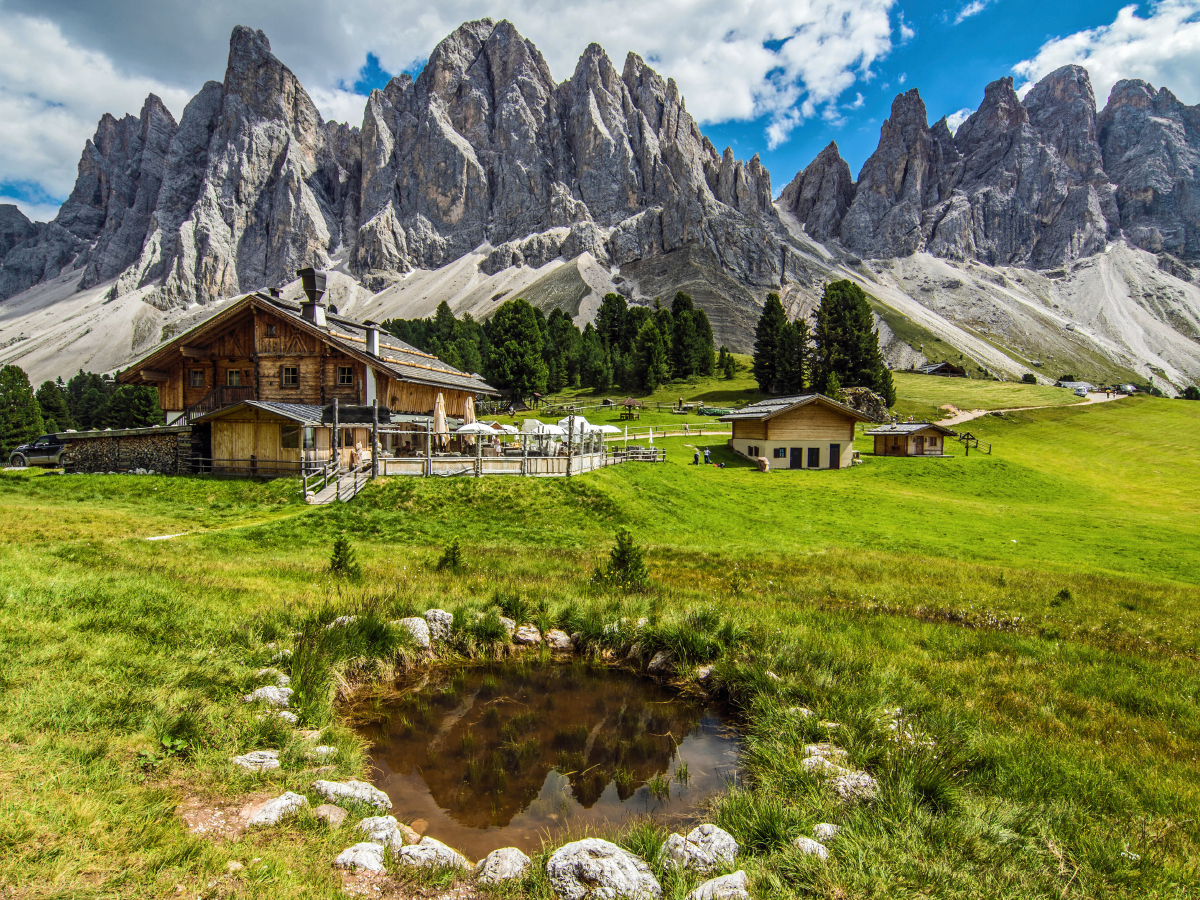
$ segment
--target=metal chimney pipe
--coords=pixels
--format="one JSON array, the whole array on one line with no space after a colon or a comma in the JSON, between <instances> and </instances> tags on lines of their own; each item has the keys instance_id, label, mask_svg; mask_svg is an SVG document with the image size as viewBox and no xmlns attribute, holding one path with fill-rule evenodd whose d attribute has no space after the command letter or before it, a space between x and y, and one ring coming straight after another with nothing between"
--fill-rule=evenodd
<instances>
[{"instance_id":1,"label":"metal chimney pipe","mask_svg":"<svg viewBox=\"0 0 1200 900\"><path fill-rule=\"evenodd\" d=\"M366 352L375 357L379 357L379 328L377 323L368 320L364 322L365 330Z\"/></svg>"},{"instance_id":2,"label":"metal chimney pipe","mask_svg":"<svg viewBox=\"0 0 1200 900\"><path fill-rule=\"evenodd\" d=\"M306 298L301 304L301 313L303 318L320 327L326 327L324 294L326 289L327 272L311 267L307 267L299 270L295 273L300 277Z\"/></svg>"}]
</instances>

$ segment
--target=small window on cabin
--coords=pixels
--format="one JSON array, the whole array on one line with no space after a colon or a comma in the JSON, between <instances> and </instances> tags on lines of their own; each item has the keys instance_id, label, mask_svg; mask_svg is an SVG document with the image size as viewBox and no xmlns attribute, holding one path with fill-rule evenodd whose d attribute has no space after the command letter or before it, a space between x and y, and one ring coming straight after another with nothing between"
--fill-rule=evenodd
<instances>
[{"instance_id":1,"label":"small window on cabin","mask_svg":"<svg viewBox=\"0 0 1200 900\"><path fill-rule=\"evenodd\" d=\"M281 449L299 449L300 425L281 425Z\"/></svg>"},{"instance_id":2,"label":"small window on cabin","mask_svg":"<svg viewBox=\"0 0 1200 900\"><path fill-rule=\"evenodd\" d=\"M268 324L266 327L266 334L269 338L275 336L276 332L276 326L273 324Z\"/></svg>"},{"instance_id":3,"label":"small window on cabin","mask_svg":"<svg viewBox=\"0 0 1200 900\"><path fill-rule=\"evenodd\" d=\"M192 388L203 388L205 385L205 371L198 369L189 370L189 386Z\"/></svg>"},{"instance_id":4,"label":"small window on cabin","mask_svg":"<svg viewBox=\"0 0 1200 900\"><path fill-rule=\"evenodd\" d=\"M310 427L305 427L303 431L303 449L307 450L311 450L315 449L315 443L314 428Z\"/></svg>"},{"instance_id":5,"label":"small window on cabin","mask_svg":"<svg viewBox=\"0 0 1200 900\"><path fill-rule=\"evenodd\" d=\"M349 386L353 385L353 369L349 366L338 366L338 386Z\"/></svg>"},{"instance_id":6,"label":"small window on cabin","mask_svg":"<svg viewBox=\"0 0 1200 900\"><path fill-rule=\"evenodd\" d=\"M281 386L291 388L298 387L298 367L294 366L284 366L282 370Z\"/></svg>"},{"instance_id":7,"label":"small window on cabin","mask_svg":"<svg viewBox=\"0 0 1200 900\"><path fill-rule=\"evenodd\" d=\"M779 459L787 459L787 448L783 447L774 448L774 458Z\"/></svg>"},{"instance_id":8,"label":"small window on cabin","mask_svg":"<svg viewBox=\"0 0 1200 900\"><path fill-rule=\"evenodd\" d=\"M241 372L238 370L227 370L227 386L241 386Z\"/></svg>"}]
</instances>

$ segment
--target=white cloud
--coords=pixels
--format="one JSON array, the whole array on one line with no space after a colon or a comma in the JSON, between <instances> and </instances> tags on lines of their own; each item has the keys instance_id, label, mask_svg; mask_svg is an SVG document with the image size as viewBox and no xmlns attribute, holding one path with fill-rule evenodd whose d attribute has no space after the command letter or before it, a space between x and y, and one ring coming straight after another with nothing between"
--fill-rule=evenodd
<instances>
[{"instance_id":1,"label":"white cloud","mask_svg":"<svg viewBox=\"0 0 1200 900\"><path fill-rule=\"evenodd\" d=\"M1186 104L1200 103L1200 67L1196 64L1200 53L1200 0L1162 0L1151 6L1147 18L1138 17L1136 5L1121 9L1112 24L1053 39L1045 43L1034 58L1022 61L1013 67L1014 74L1031 84L1063 65L1074 63L1087 67L1099 107L1103 106L1114 84L1121 79L1141 79L1159 87L1166 86Z\"/></svg>"},{"instance_id":2,"label":"white cloud","mask_svg":"<svg viewBox=\"0 0 1200 900\"><path fill-rule=\"evenodd\" d=\"M982 12L989 4L991 0L973 0L969 3L960 9L954 20L955 25L960 24L966 19Z\"/></svg>"},{"instance_id":3,"label":"white cloud","mask_svg":"<svg viewBox=\"0 0 1200 900\"><path fill-rule=\"evenodd\" d=\"M145 77L131 77L118 72L108 58L101 53L85 50L67 40L55 24L18 15L6 14L0 27L0 120L6 124L0 145L0 182L32 182L50 197L64 198L71 191L84 141L93 135L103 112L138 114L148 93L157 93L177 117L191 94ZM22 199L17 205L43 219L46 203L30 203Z\"/></svg>"},{"instance_id":4,"label":"white cloud","mask_svg":"<svg viewBox=\"0 0 1200 900\"><path fill-rule=\"evenodd\" d=\"M961 125L975 110L964 108L946 116L947 125L951 133L955 134Z\"/></svg>"},{"instance_id":5,"label":"white cloud","mask_svg":"<svg viewBox=\"0 0 1200 900\"><path fill-rule=\"evenodd\" d=\"M157 92L176 116L205 80L223 78L230 29L238 23L265 30L276 54L297 74L326 118L359 124L364 101L351 90L368 51L377 55L384 70L396 73L421 64L437 42L465 21L484 17L507 18L542 51L556 80L568 78L588 42L604 45L620 70L627 50L638 53L679 84L695 117L707 123L768 117L767 141L774 148L802 122L837 104L838 98L858 81L870 80L872 65L891 50L895 0L715 0L596 0L590 3L543 0L329 0L219 0L198 4L191 0L114 0L47 4L42 0L0 0L0 115L10 127L0 148L0 181L35 180L57 197L69 192L82 146L102 112L137 114L146 93ZM901 16L898 27L901 41L914 33Z\"/></svg>"}]
</instances>

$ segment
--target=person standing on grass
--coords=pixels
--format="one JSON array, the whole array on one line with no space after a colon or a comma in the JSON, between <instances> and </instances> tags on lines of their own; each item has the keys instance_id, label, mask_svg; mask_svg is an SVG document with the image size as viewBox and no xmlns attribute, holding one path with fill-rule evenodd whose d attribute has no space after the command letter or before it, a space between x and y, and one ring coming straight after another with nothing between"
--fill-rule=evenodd
<instances>
[{"instance_id":1,"label":"person standing on grass","mask_svg":"<svg viewBox=\"0 0 1200 900\"><path fill-rule=\"evenodd\" d=\"M699 460L700 454L698 448L694 454L694 458L693 465L699 465Z\"/></svg>"},{"instance_id":2,"label":"person standing on grass","mask_svg":"<svg viewBox=\"0 0 1200 900\"><path fill-rule=\"evenodd\" d=\"M710 448L706 447L704 450L704 460L706 466L711 464L710 452Z\"/></svg>"}]
</instances>

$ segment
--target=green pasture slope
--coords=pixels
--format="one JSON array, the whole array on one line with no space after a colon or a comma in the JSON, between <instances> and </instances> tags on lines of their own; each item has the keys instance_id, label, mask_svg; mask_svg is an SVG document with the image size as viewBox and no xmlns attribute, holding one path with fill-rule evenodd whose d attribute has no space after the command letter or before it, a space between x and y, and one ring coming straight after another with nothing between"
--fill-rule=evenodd
<instances>
[{"instance_id":1,"label":"green pasture slope","mask_svg":"<svg viewBox=\"0 0 1200 900\"><path fill-rule=\"evenodd\" d=\"M348 828L330 834L307 812L284 825L222 843L187 835L175 807L310 788L313 778L294 732L238 703L278 645L312 662L292 636L345 611L384 621L433 606L468 611L499 603L605 640L600 625L621 615L650 615L649 639L686 655L682 686L698 662L712 658L724 695L745 720L747 785L716 803L711 816L738 837L754 897L1195 897L1200 828L1200 460L1194 450L1200 403L1140 399L983 417L969 426L994 452L942 459L875 459L863 437L864 464L847 471L757 473L727 452L720 437L666 439L668 463L616 467L574 479L389 479L372 485L352 503L311 510L296 499L295 483L3 473L0 485L0 897L341 897L342 883L329 861L355 840ZM329 678L298 662L292 672L302 719L339 748L334 777L362 776L364 753L333 704ZM832 738L880 782L875 804L845 808L798 766L800 745ZM590 582L618 527L628 527L645 550L653 586L644 594L611 593ZM332 657L344 678L384 679L402 651L385 631ZM844 826L827 863L799 855L790 842L824 820ZM284 766L273 774L238 776L228 759L255 746L281 748ZM333 580L326 571L332 539L346 533L364 570L358 581ZM641 827L613 836L647 857L664 837L660 829ZM465 572L437 571L436 561L452 538L462 541L469 565ZM883 711L901 708L921 740L896 743ZM545 878L537 874L505 893L549 900ZM693 447L708 444L727 469L689 466ZM678 900L696 881L671 878L663 886ZM427 897L454 881L449 875L421 882ZM817 712L810 720L787 712L800 705Z\"/></svg>"}]
</instances>

